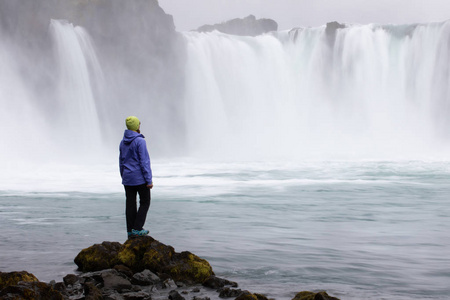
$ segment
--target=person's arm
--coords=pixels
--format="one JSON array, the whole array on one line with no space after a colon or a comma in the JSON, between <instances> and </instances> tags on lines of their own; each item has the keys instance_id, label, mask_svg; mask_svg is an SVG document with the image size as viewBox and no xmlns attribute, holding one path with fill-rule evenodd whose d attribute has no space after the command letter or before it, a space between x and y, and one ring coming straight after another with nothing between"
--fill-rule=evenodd
<instances>
[{"instance_id":1,"label":"person's arm","mask_svg":"<svg viewBox=\"0 0 450 300\"><path fill-rule=\"evenodd\" d=\"M120 173L121 177L123 177L124 165L122 155L122 143L121 141L119 148L119 165Z\"/></svg>"},{"instance_id":2,"label":"person's arm","mask_svg":"<svg viewBox=\"0 0 450 300\"><path fill-rule=\"evenodd\" d=\"M139 139L138 150L140 167L148 188L152 188L153 187L152 176L151 164L149 155L146 144L146 141L142 138L143 139Z\"/></svg>"}]
</instances>

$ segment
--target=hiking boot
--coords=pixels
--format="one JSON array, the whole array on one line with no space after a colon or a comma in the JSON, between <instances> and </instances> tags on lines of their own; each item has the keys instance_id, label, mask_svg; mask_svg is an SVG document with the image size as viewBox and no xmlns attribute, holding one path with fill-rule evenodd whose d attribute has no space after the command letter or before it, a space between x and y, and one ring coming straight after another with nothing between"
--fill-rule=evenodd
<instances>
[{"instance_id":1,"label":"hiking boot","mask_svg":"<svg viewBox=\"0 0 450 300\"><path fill-rule=\"evenodd\" d=\"M149 234L149 231L144 229L140 230L140 231L133 229L132 228L132 233L131 231L132 236L145 236Z\"/></svg>"}]
</instances>

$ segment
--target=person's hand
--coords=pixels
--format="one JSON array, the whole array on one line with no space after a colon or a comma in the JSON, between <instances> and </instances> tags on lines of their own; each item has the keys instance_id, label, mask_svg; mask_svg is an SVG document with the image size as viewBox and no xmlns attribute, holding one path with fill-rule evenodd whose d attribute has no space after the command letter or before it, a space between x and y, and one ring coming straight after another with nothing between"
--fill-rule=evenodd
<instances>
[{"instance_id":1,"label":"person's hand","mask_svg":"<svg viewBox=\"0 0 450 300\"><path fill-rule=\"evenodd\" d=\"M153 188L153 184L149 184L151 185L147 185L147 188L152 189Z\"/></svg>"}]
</instances>

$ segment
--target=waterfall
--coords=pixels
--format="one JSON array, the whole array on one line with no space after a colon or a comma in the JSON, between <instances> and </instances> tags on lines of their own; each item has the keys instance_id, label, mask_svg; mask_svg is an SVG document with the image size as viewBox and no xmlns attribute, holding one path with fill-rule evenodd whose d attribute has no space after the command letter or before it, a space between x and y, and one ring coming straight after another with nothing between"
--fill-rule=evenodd
<instances>
[{"instance_id":1,"label":"waterfall","mask_svg":"<svg viewBox=\"0 0 450 300\"><path fill-rule=\"evenodd\" d=\"M82 27L74 26L66 21L52 20L50 25L55 45L55 49L59 70L57 84L57 105L60 107L58 124L65 123L62 127L69 135L66 141L69 145L88 150L97 147L101 144L101 126L96 104L96 90L98 94L104 79L102 71L90 38L87 32Z\"/></svg>"},{"instance_id":2,"label":"waterfall","mask_svg":"<svg viewBox=\"0 0 450 300\"><path fill-rule=\"evenodd\" d=\"M175 48L184 54L184 76L175 73L180 69L169 66L170 62L155 64L159 56L151 57L151 63L129 64L103 41L92 40L87 30L66 21L51 20L48 38L36 48L27 49L5 31L1 31L0 50L0 80L1 119L11 125L1 135L1 139L15 141L16 149L4 142L0 147L3 161L15 156L32 158L55 152L64 160L68 157L83 158L99 153L115 156L124 126L123 119L130 114L142 114L144 130L153 148L159 147L159 153L168 156L173 153L191 156L237 159L406 159L447 158L450 138L450 22L406 25L348 25L332 29L328 26L296 29L251 37L229 35L217 32L204 33L182 32L182 42ZM184 97L168 97L170 88ZM152 43L145 41L146 47Z\"/></svg>"},{"instance_id":3,"label":"waterfall","mask_svg":"<svg viewBox=\"0 0 450 300\"><path fill-rule=\"evenodd\" d=\"M399 26L363 25L349 25L329 33L326 27L298 29L255 37L240 37L218 33L184 33L188 56L186 68L186 113L189 147L194 153L231 157L287 158L350 159L379 159L433 157L446 151L449 139L449 68L450 22Z\"/></svg>"}]
</instances>

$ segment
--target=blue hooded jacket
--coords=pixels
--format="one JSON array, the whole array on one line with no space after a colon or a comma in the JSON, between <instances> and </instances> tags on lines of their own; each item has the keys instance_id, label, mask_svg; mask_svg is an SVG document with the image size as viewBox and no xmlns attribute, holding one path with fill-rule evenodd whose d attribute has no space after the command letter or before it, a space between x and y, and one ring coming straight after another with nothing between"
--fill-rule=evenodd
<instances>
[{"instance_id":1,"label":"blue hooded jacket","mask_svg":"<svg viewBox=\"0 0 450 300\"><path fill-rule=\"evenodd\" d=\"M150 160L146 144L145 137L141 134L131 130L125 130L123 139L120 144L120 151L119 160L120 172L122 179L122 185L135 186L145 184L149 185L152 184L152 174Z\"/></svg>"}]
</instances>

